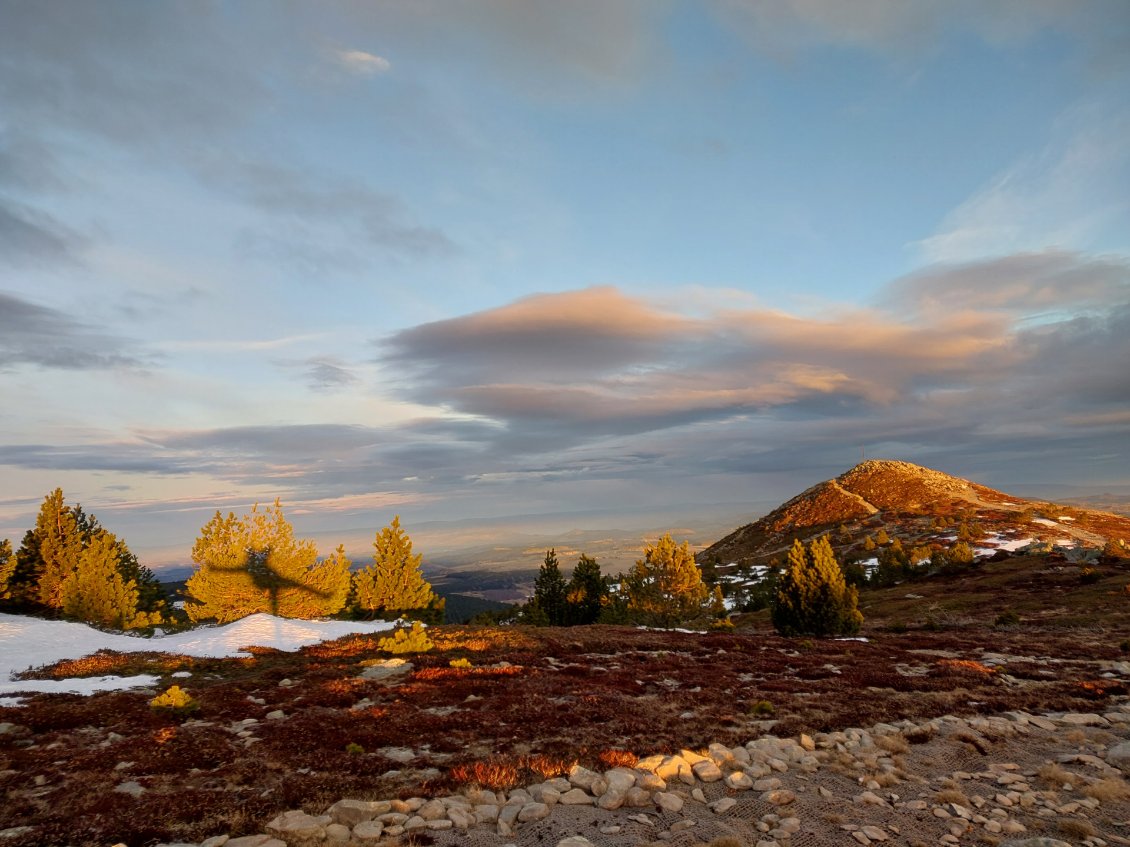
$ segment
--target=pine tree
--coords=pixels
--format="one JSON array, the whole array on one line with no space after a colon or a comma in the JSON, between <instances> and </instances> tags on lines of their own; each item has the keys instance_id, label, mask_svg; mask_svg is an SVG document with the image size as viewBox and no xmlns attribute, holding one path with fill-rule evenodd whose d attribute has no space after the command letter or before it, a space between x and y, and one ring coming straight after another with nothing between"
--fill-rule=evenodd
<instances>
[{"instance_id":1,"label":"pine tree","mask_svg":"<svg viewBox=\"0 0 1130 847\"><path fill-rule=\"evenodd\" d=\"M148 567L142 566L136 556L131 552L122 539L118 539L117 570L124 582L134 582L138 594L137 607L139 613L145 613L151 623L156 624L161 622L167 612L168 596L153 572ZM84 549L105 530L95 516L86 512L80 503L73 507L73 513L77 529L81 537Z\"/></svg>"},{"instance_id":2,"label":"pine tree","mask_svg":"<svg viewBox=\"0 0 1130 847\"><path fill-rule=\"evenodd\" d=\"M877 545L882 546L888 544L890 540L889 536L884 527L880 529L876 537L876 541Z\"/></svg>"},{"instance_id":3,"label":"pine tree","mask_svg":"<svg viewBox=\"0 0 1130 847\"><path fill-rule=\"evenodd\" d=\"M58 488L46 496L38 514L34 533L37 549L35 559L27 558L28 568L24 578L34 585L34 600L47 609L58 610L62 608L62 586L67 577L75 570L83 544L83 540L77 526L73 510L65 505L62 490Z\"/></svg>"},{"instance_id":4,"label":"pine tree","mask_svg":"<svg viewBox=\"0 0 1130 847\"><path fill-rule=\"evenodd\" d=\"M258 505L240 519L230 512L225 519L219 511L203 528L193 548L192 557L199 569L187 581L185 610L192 621L215 619L223 623L261 612L294 618L314 618L335 614L344 606L349 589L349 563L340 550L320 563L313 541L294 539L292 527L285 517L277 499L273 506L261 510Z\"/></svg>"},{"instance_id":5,"label":"pine tree","mask_svg":"<svg viewBox=\"0 0 1130 847\"><path fill-rule=\"evenodd\" d=\"M601 573L600 567L596 560L584 554L581 554L567 589L565 621L567 625L585 625L594 623L599 619L604 601L608 594L608 586Z\"/></svg>"},{"instance_id":6,"label":"pine tree","mask_svg":"<svg viewBox=\"0 0 1130 847\"><path fill-rule=\"evenodd\" d=\"M772 608L772 620L776 629L783 635L814 635L819 637L858 633L863 619L857 608L858 593L855 587L845 585L843 573L825 536L811 542L807 555L799 539L794 541L785 573L779 578Z\"/></svg>"},{"instance_id":7,"label":"pine tree","mask_svg":"<svg viewBox=\"0 0 1130 847\"><path fill-rule=\"evenodd\" d=\"M872 536L868 535L865 539L863 545L863 550L869 552L874 551L877 546Z\"/></svg>"},{"instance_id":8,"label":"pine tree","mask_svg":"<svg viewBox=\"0 0 1130 847\"><path fill-rule=\"evenodd\" d=\"M13 590L12 579L15 573L17 560L12 551L9 539L4 539L0 544L0 601L7 601L11 599Z\"/></svg>"},{"instance_id":9,"label":"pine tree","mask_svg":"<svg viewBox=\"0 0 1130 847\"><path fill-rule=\"evenodd\" d=\"M352 604L355 615L369 619L377 617L390 620L404 616L441 623L444 601L437 596L422 574L422 554L413 554L412 541L402 528L396 515L391 524L377 533L374 542L373 564L353 575Z\"/></svg>"},{"instance_id":10,"label":"pine tree","mask_svg":"<svg viewBox=\"0 0 1130 847\"><path fill-rule=\"evenodd\" d=\"M701 614L708 597L708 592L687 542L677 546L670 533L666 533L652 546L646 546L643 560L638 560L625 579L624 588L628 598L628 613L642 622L663 627L670 627Z\"/></svg>"},{"instance_id":11,"label":"pine tree","mask_svg":"<svg viewBox=\"0 0 1130 847\"><path fill-rule=\"evenodd\" d=\"M144 627L159 622L160 617L138 612L138 594L136 582L123 579L118 566L121 544L112 533L101 529L79 556L77 567L64 581L61 592L62 610L66 617L123 629Z\"/></svg>"},{"instance_id":12,"label":"pine tree","mask_svg":"<svg viewBox=\"0 0 1130 847\"><path fill-rule=\"evenodd\" d=\"M567 591L567 586L561 573L555 551L552 547L546 553L534 585L534 593L529 605L527 620L537 625L561 626L565 624Z\"/></svg>"}]
</instances>

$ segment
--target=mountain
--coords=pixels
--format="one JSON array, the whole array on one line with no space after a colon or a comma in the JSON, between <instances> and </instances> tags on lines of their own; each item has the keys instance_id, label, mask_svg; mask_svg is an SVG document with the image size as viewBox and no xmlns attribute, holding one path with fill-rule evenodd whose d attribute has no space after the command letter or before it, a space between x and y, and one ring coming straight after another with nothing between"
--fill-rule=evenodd
<instances>
[{"instance_id":1,"label":"mountain","mask_svg":"<svg viewBox=\"0 0 1130 847\"><path fill-rule=\"evenodd\" d=\"M757 565L785 553L795 537L805 540L828 532L839 553L861 554L864 539L883 530L891 538L899 537L904 544L951 544L957 534L951 527L965 522L979 541L981 555L991 555L996 550L1015 550L1029 543L1044 542L1086 550L1099 550L1110 537L1130 540L1130 517L1016 497L958 477L902 461L868 459L838 477L814 485L761 518L738 529L701 551L696 558L701 563Z\"/></svg>"}]
</instances>

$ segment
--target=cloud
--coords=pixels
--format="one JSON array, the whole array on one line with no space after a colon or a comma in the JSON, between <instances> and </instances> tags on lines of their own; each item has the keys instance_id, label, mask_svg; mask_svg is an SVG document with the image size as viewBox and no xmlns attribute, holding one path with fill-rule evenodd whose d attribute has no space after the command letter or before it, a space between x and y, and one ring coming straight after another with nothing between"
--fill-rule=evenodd
<instances>
[{"instance_id":1,"label":"cloud","mask_svg":"<svg viewBox=\"0 0 1130 847\"><path fill-rule=\"evenodd\" d=\"M84 243L83 239L64 225L47 215L24 205L8 201L0 196L0 262L14 265L67 262L75 262L77 253Z\"/></svg>"},{"instance_id":2,"label":"cloud","mask_svg":"<svg viewBox=\"0 0 1130 847\"><path fill-rule=\"evenodd\" d=\"M333 238L344 229L349 243L355 239L398 255L411 258L447 256L456 252L456 246L442 230L411 223L406 209L399 198L371 189L358 180L348 181L325 177L314 178L308 172L264 161L235 160L211 158L197 163L197 172L206 183L234 195L271 216L283 227L281 236L268 229L265 234L253 231L246 236L249 243L259 246L284 243L291 249L309 250L312 254L325 252L318 242L325 237Z\"/></svg>"},{"instance_id":3,"label":"cloud","mask_svg":"<svg viewBox=\"0 0 1130 847\"><path fill-rule=\"evenodd\" d=\"M1046 250L1041 252L1018 254L984 261L931 267L908 276L887 287L885 294L898 307L912 309L920 314L932 311L997 310L1029 315L1057 310L1108 309L1114 304L1130 302L1130 263L1118 257L1088 257L1078 253L1059 250Z\"/></svg>"},{"instance_id":4,"label":"cloud","mask_svg":"<svg viewBox=\"0 0 1130 847\"><path fill-rule=\"evenodd\" d=\"M1082 15L1073 0L998 0L992 4L973 0L919 0L909 3L898 0L856 0L850 4L832 0L712 0L711 6L722 20L748 37L755 45L770 52L783 53L824 45L846 46L876 51L905 53L926 48L949 33L970 33L992 45L1020 42L1048 30L1072 36L1088 46L1093 53L1107 61L1118 49L1119 40L1128 30L1124 4L1119 0L1095 0Z\"/></svg>"},{"instance_id":5,"label":"cloud","mask_svg":"<svg viewBox=\"0 0 1130 847\"><path fill-rule=\"evenodd\" d=\"M0 369L9 369L16 366L27 365L66 370L91 370L117 368L139 368L152 363L152 358L133 351L129 341L97 331L56 309L36 304L7 293L0 292Z\"/></svg>"},{"instance_id":6,"label":"cloud","mask_svg":"<svg viewBox=\"0 0 1130 847\"><path fill-rule=\"evenodd\" d=\"M958 262L1048 248L1087 250L1120 225L1130 205L1123 187L1130 182L1130 155L1123 140L1130 129L1130 118L1113 114L1094 115L1086 112L1062 120L1071 128L1060 133L1067 136L1053 142L1037 153L1023 158L999 174L947 215L935 233L915 245L929 262Z\"/></svg>"},{"instance_id":7,"label":"cloud","mask_svg":"<svg viewBox=\"0 0 1130 847\"><path fill-rule=\"evenodd\" d=\"M344 361L332 356L316 356L297 362L284 362L283 367L301 370L304 382L313 390L328 393L353 387L361 381Z\"/></svg>"},{"instance_id":8,"label":"cloud","mask_svg":"<svg viewBox=\"0 0 1130 847\"><path fill-rule=\"evenodd\" d=\"M357 75L368 76L385 73L391 69L391 62L385 58L365 51L355 50L340 50L335 52L334 56L338 63L347 70Z\"/></svg>"}]
</instances>

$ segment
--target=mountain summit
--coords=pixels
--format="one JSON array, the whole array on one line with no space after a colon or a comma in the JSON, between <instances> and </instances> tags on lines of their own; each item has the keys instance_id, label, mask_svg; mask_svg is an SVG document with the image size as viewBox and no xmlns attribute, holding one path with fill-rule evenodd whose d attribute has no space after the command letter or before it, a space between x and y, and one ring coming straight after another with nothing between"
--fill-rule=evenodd
<instances>
[{"instance_id":1,"label":"mountain summit","mask_svg":"<svg viewBox=\"0 0 1130 847\"><path fill-rule=\"evenodd\" d=\"M697 555L698 562L752 562L783 552L795 537L806 539L835 530L839 546L851 546L860 536L883 528L891 535L908 535L907 531L938 517L980 522L988 529L1009 528L1010 534L1022 523L1036 538L1051 534L1083 545L1101 547L1107 537L1130 537L1130 518L1014 497L982 485L908 462L889 460L866 460L837 477L812 486L763 517L732 532ZM923 525L910 535L922 535Z\"/></svg>"}]
</instances>

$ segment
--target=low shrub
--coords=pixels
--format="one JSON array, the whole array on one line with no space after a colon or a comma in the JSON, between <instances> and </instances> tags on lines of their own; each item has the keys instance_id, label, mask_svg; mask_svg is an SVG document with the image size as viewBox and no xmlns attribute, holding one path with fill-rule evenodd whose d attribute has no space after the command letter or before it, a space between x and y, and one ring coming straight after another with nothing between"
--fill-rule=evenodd
<instances>
[{"instance_id":1,"label":"low shrub","mask_svg":"<svg viewBox=\"0 0 1130 847\"><path fill-rule=\"evenodd\" d=\"M414 621L410 628L402 627L396 628L391 636L380 639L377 645L378 650L392 654L421 653L430 651L434 646L433 642L429 639L426 628L418 621Z\"/></svg>"},{"instance_id":2,"label":"low shrub","mask_svg":"<svg viewBox=\"0 0 1130 847\"><path fill-rule=\"evenodd\" d=\"M156 711L183 717L198 711L200 704L178 685L172 685L168 690L150 700L150 708Z\"/></svg>"},{"instance_id":3,"label":"low shrub","mask_svg":"<svg viewBox=\"0 0 1130 847\"><path fill-rule=\"evenodd\" d=\"M999 614L996 618L994 624L997 628L1006 627L1015 627L1021 625L1021 619L1017 612L1010 609L1006 609Z\"/></svg>"}]
</instances>

